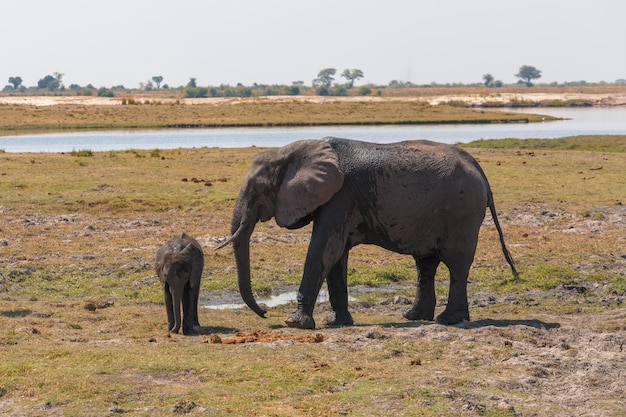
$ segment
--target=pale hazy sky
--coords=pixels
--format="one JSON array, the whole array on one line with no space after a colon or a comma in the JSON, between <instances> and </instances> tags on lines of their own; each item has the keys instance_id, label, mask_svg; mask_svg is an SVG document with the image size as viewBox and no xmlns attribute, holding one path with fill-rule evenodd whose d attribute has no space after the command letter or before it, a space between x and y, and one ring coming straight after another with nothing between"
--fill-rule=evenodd
<instances>
[{"instance_id":1,"label":"pale hazy sky","mask_svg":"<svg viewBox=\"0 0 626 417\"><path fill-rule=\"evenodd\" d=\"M539 82L588 81L612 81L626 77L626 0L429 0L291 0L21 0L4 2L0 8L0 90L12 75L22 77L24 86L35 86L39 79L54 72L64 73L64 85L90 83L97 87L119 85L134 89L155 75L161 75L169 86L185 85L193 76L199 85L242 84L290 84L294 81L304 81L308 86L322 68L337 68L336 81L345 82L339 75L346 68L362 69L364 76L356 85L367 83L386 84L393 79L423 84L464 82L482 82L482 74L489 73L506 83L517 82L515 75L521 65L533 65L544 73Z\"/></svg>"}]
</instances>

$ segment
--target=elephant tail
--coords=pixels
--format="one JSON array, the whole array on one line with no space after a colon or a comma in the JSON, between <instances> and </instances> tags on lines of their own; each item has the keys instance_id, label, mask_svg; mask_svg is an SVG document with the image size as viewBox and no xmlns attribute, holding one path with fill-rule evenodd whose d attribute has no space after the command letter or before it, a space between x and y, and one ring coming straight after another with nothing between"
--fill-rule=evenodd
<instances>
[{"instance_id":1,"label":"elephant tail","mask_svg":"<svg viewBox=\"0 0 626 417\"><path fill-rule=\"evenodd\" d=\"M511 268L514 278L518 280L519 275L515 267L514 262L509 251L506 246L502 230L497 216L497 212L495 206L492 195L490 195L489 207L491 215L493 219L495 225L498 232L501 245L504 256Z\"/></svg>"}]
</instances>

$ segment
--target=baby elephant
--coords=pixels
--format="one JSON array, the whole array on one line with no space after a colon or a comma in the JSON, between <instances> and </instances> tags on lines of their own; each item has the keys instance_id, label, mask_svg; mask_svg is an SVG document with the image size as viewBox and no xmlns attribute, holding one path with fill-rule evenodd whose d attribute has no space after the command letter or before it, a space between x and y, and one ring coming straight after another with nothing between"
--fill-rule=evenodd
<instances>
[{"instance_id":1,"label":"baby elephant","mask_svg":"<svg viewBox=\"0 0 626 417\"><path fill-rule=\"evenodd\" d=\"M194 334L194 327L200 328L198 318L198 302L201 276L204 264L204 255L201 247L196 240L183 233L178 237L174 238L165 243L157 252L155 269L164 290L164 296L168 320L168 331L177 334L181 326L180 304L182 300L184 318L182 322L183 334L188 335Z\"/></svg>"}]
</instances>

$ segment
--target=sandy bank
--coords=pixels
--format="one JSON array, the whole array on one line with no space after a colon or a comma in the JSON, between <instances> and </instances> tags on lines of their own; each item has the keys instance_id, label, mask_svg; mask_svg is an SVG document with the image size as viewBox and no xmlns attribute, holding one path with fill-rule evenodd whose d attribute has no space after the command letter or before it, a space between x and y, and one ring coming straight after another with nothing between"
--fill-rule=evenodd
<instances>
[{"instance_id":1,"label":"sandy bank","mask_svg":"<svg viewBox=\"0 0 626 417\"><path fill-rule=\"evenodd\" d=\"M158 101L163 104L178 102L189 105L208 104L236 104L248 101L288 102L311 102L318 103L342 101L365 102L406 101L423 102L435 105L449 103L467 103L473 105L483 105L487 103L502 104L524 101L531 103L551 101L581 101L593 103L594 106L621 106L626 105L626 94L593 93L494 93L492 94L470 94L448 95L401 97L386 97L364 96L343 97L313 96L268 96L248 98L195 98L191 99L155 98L148 95L139 95L133 96L134 100L141 103ZM0 105L19 105L42 106L65 105L100 106L122 105L123 97L117 97L52 96L8 96L0 98Z\"/></svg>"}]
</instances>

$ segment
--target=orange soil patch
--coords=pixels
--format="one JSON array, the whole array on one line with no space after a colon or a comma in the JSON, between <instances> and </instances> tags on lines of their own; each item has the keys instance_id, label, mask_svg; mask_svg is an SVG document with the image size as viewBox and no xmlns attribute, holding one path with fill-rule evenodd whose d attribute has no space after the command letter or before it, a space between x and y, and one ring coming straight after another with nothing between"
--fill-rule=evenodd
<instances>
[{"instance_id":1,"label":"orange soil patch","mask_svg":"<svg viewBox=\"0 0 626 417\"><path fill-rule=\"evenodd\" d=\"M221 337L217 334L213 334L208 338L207 342L217 344L235 344L261 342L272 342L288 340L303 343L318 343L324 341L324 335L320 333L297 334L288 334L280 332L276 332L261 330L255 330L250 332L239 332L230 337Z\"/></svg>"}]
</instances>

